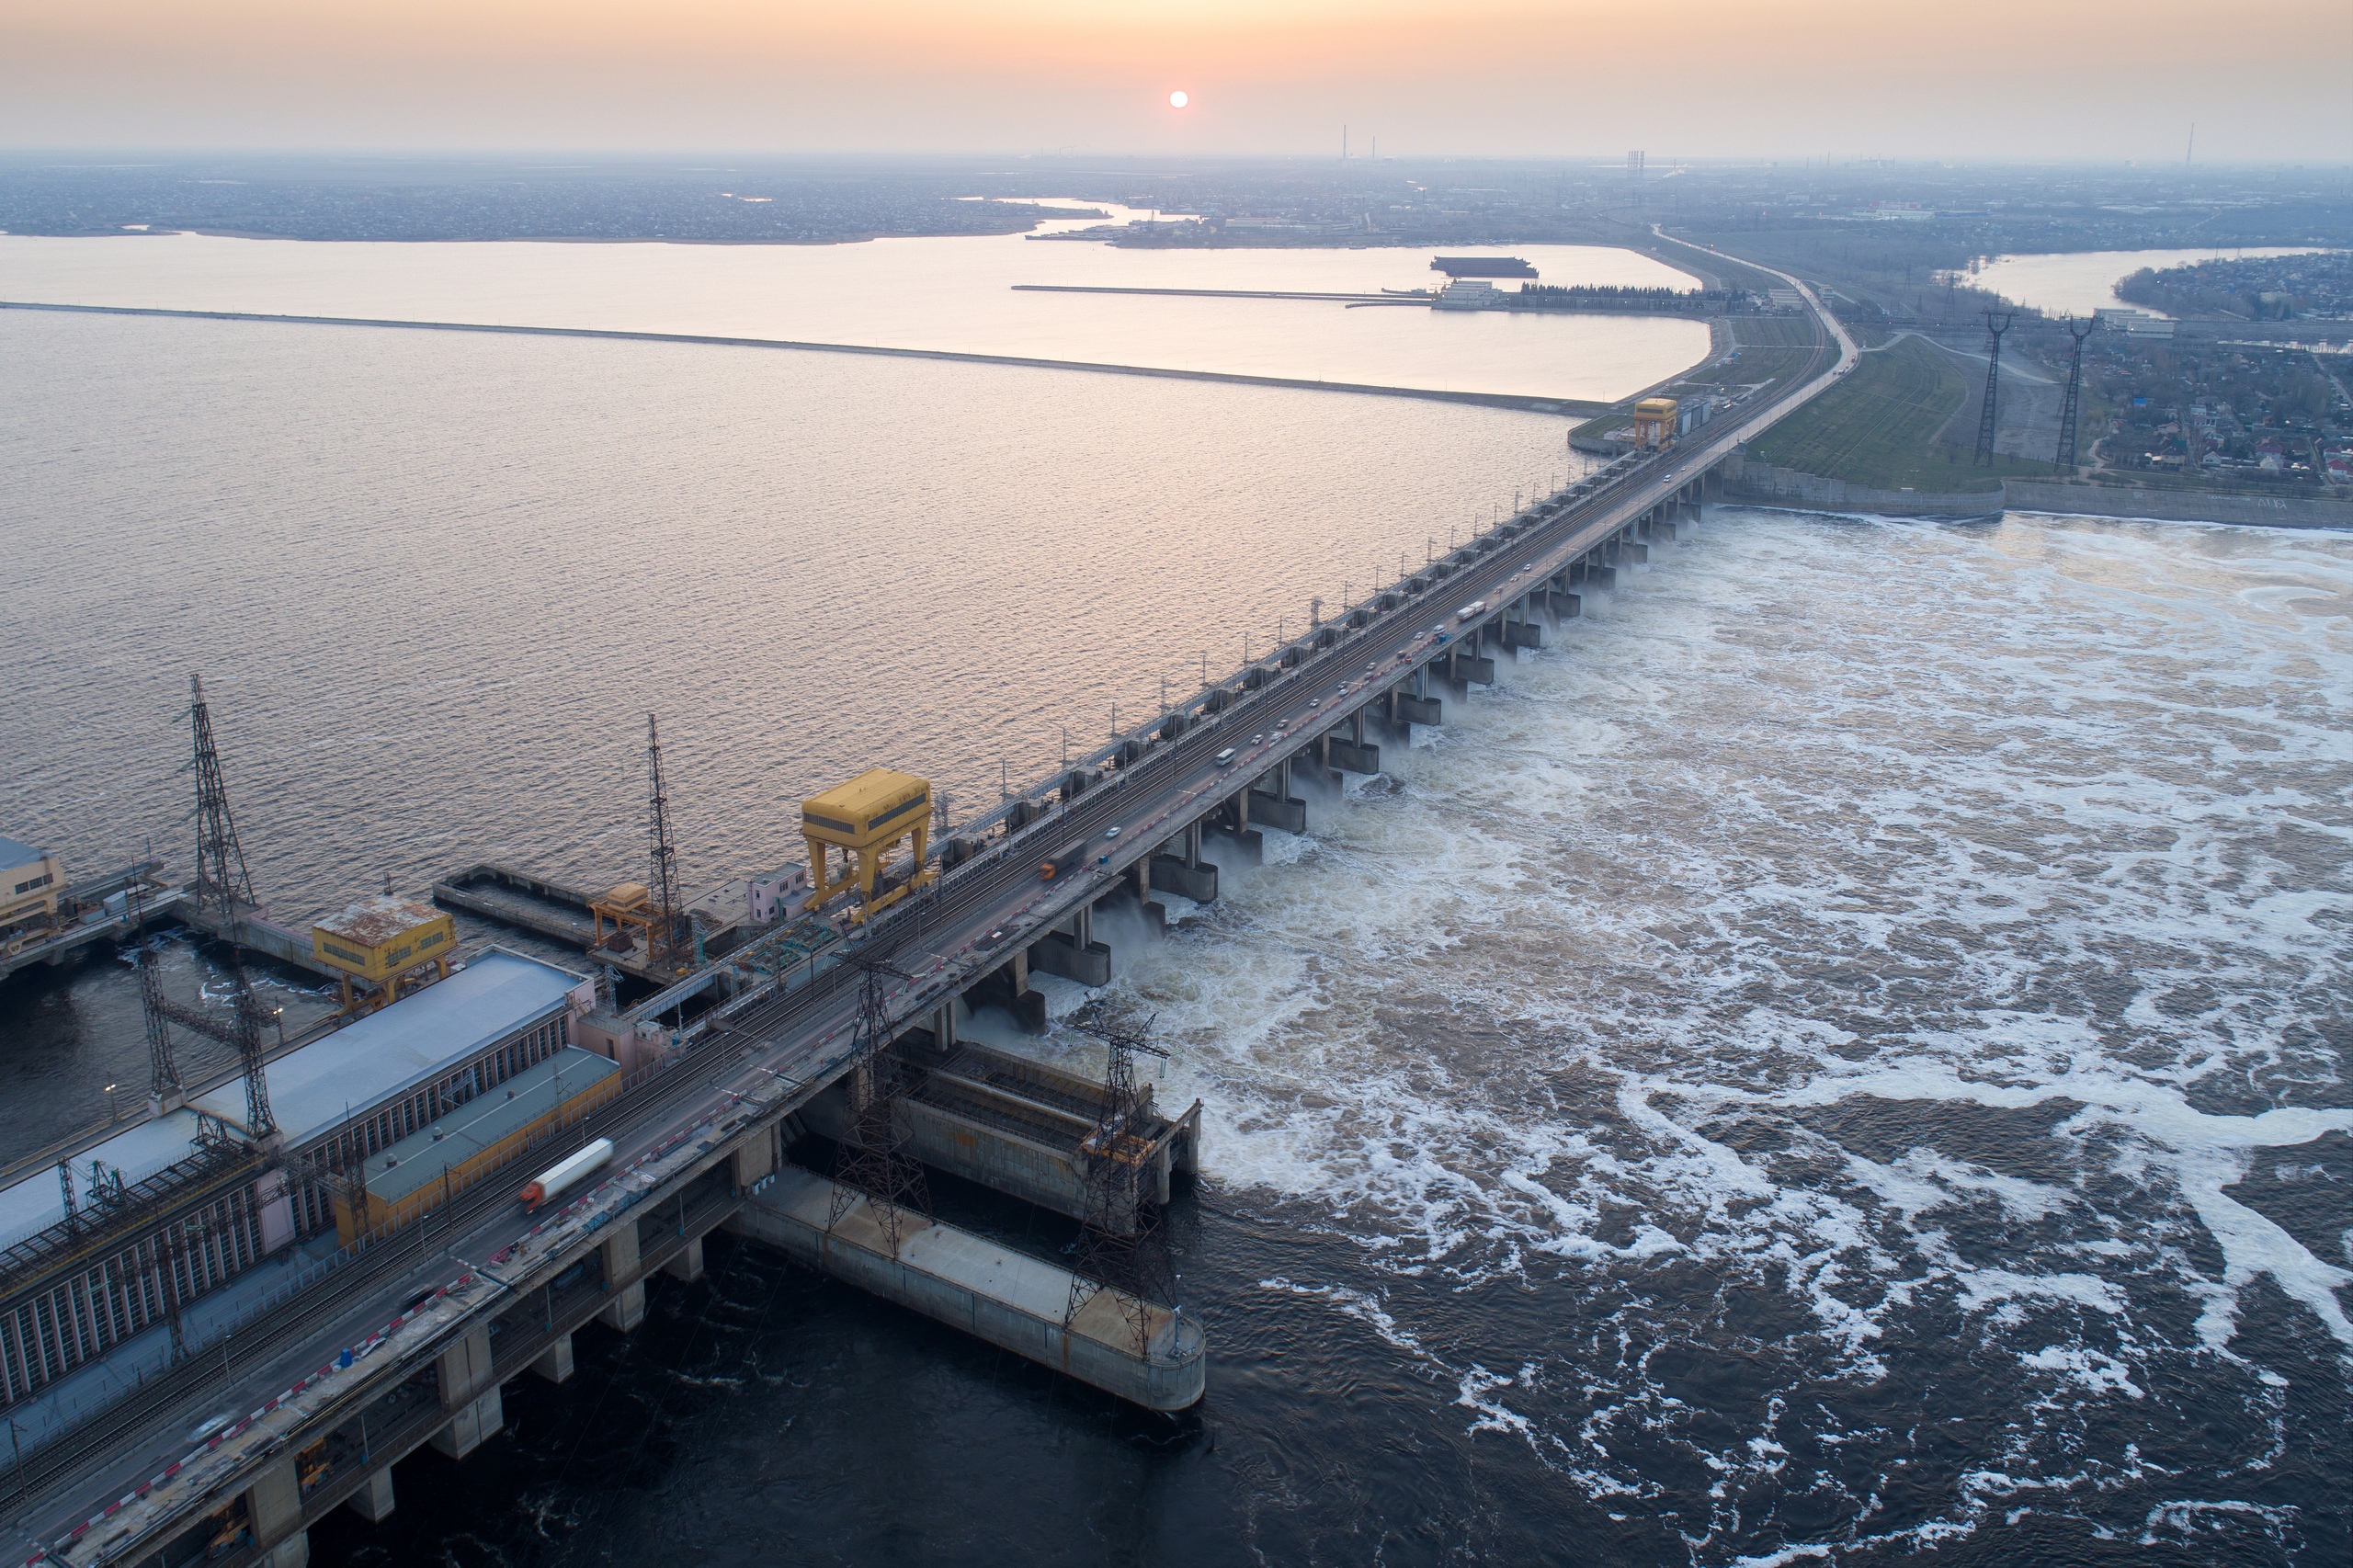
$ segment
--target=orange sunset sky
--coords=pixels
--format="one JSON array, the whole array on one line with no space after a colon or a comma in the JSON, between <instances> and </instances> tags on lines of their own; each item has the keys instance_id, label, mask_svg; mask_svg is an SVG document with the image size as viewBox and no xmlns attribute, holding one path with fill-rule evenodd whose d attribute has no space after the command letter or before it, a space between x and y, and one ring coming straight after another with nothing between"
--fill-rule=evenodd
<instances>
[{"instance_id":1,"label":"orange sunset sky","mask_svg":"<svg viewBox=\"0 0 2353 1568\"><path fill-rule=\"evenodd\" d=\"M2153 0L2135 5L2014 0L1947 6L1846 0L1669 0L1663 4L1237 0L813 6L746 0L0 0L0 146L1187 153L1336 153L1343 123L1359 153L1378 135L1383 154L1606 155L1641 145L1653 156L1908 156L2178 160L2194 119L2200 160L2353 160L2353 3L2278 0L2257 8ZM1187 110L1167 108L1175 87L1192 95Z\"/></svg>"}]
</instances>

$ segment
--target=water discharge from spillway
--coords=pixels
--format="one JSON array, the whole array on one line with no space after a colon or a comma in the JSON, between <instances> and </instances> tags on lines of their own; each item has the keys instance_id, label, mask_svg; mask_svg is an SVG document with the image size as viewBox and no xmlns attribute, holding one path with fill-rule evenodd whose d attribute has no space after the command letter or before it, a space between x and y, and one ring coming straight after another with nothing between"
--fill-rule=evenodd
<instances>
[{"instance_id":1,"label":"water discharge from spillway","mask_svg":"<svg viewBox=\"0 0 2353 1568\"><path fill-rule=\"evenodd\" d=\"M1954 1368L1928 1348L1955 1339L1994 1410L2031 1413L2007 1437L1998 1478L1968 1480L1894 1535L1925 1543L2012 1501L2090 1498L2158 1447L2160 1393L2210 1377L2259 1417L2279 1377L2238 1334L2251 1301L2305 1315L2322 1356L2353 1358L2343 1223L2295 1224L2353 1127L2337 1051L2347 1036L2347 866L2353 863L2353 541L2337 536L2019 521L1971 528L1717 514L1690 550L1669 548L1489 689L1448 698L1446 727L1382 748L1385 776L1313 799L1305 838L1269 833L1264 868L1226 867L1220 899L1164 944L1121 950L1115 989L1178 1048L1162 1096L1206 1098L1212 1176L1357 1249L1360 1268L1269 1274L1257 1289L1316 1301L1455 1391L1465 1427L1519 1442L1589 1497L1656 1498L1684 1469L1712 1475L1712 1528L1807 1485L1863 1495ZM1464 1340L1449 1298L1502 1282L1532 1291L1560 1331L1518 1348ZM1710 1387L1708 1358L1746 1369Z\"/></svg>"}]
</instances>

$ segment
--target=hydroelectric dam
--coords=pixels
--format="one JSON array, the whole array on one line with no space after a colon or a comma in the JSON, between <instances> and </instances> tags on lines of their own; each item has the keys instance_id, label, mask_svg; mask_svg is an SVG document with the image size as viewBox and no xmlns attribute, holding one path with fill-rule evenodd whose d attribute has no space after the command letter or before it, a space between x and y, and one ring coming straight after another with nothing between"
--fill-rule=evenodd
<instances>
[{"instance_id":1,"label":"hydroelectric dam","mask_svg":"<svg viewBox=\"0 0 2353 1568\"><path fill-rule=\"evenodd\" d=\"M1094 929L1098 906L1131 901L1154 923L1164 897L1215 902L1219 860L1256 857L1263 829L1307 830L1302 775L1381 771L1381 754L1510 660L1697 521L1714 472L1756 434L1846 373L1855 347L1795 280L1815 324L1812 364L1774 401L1610 462L1029 787L934 846L905 893L836 944L837 960L755 970L719 957L631 1011L635 1018L720 996L642 1065L603 1065L594 1094L561 1083L574 1049L498 1060L509 1103L556 1079L547 1114L468 1131L481 1148L462 1184L409 1183L372 1153L363 1181L332 1195L346 1243L330 1266L303 1277L201 1350L173 1355L79 1403L11 1452L10 1516L26 1563L254 1563L288 1568L308 1562L308 1528L339 1506L379 1520L394 1506L392 1465L426 1444L459 1460L502 1429L501 1386L521 1376L570 1377L573 1335L595 1323L626 1335L642 1322L650 1273L699 1278L705 1237L722 1228L1145 1408L1176 1412L1203 1397L1210 1326L1145 1286L1031 1258L926 1214L904 1172L926 1165L1119 1233L1200 1163L1200 1107L1160 1107L1121 1077L1118 1062L1148 1041L1115 1040L1110 1082L1096 1084L957 1038L957 1005L998 1006L1031 1029L1046 1024L1037 972L1104 986L1119 959ZM102 1354L147 1269L188 1277L111 1224L144 1223L177 1199L162 1191L77 1215L70 1179L57 1245L12 1267L0 1307L30 1327L33 1358L63 1357L45 1376L18 1352L6 1386L11 1405ZM222 1182L282 1202L284 1150L235 1146L233 1107L210 1125ZM595 1168L534 1208L517 1200L533 1176L586 1151ZM790 1164L789 1151L813 1134L841 1146L842 1180Z\"/></svg>"}]
</instances>

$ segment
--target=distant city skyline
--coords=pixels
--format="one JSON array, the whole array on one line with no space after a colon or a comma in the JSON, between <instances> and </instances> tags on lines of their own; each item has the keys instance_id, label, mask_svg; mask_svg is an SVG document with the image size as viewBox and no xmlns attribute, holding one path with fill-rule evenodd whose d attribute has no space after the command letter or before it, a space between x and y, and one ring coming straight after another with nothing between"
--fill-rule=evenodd
<instances>
[{"instance_id":1,"label":"distant city skyline","mask_svg":"<svg viewBox=\"0 0 2353 1568\"><path fill-rule=\"evenodd\" d=\"M700 0L667 6L547 0L360 0L330 12L278 0L223 0L202 8L148 0L12 0L0 10L0 147L43 148L1044 153L1193 154L1339 153L1344 125L1352 153L1418 156L1589 156L1641 147L1652 156L2181 161L2194 120L2200 162L2353 162L2353 10L2337 0L2283 0L2255 25L2226 24L2213 6L2162 0L2123 13L2077 1L1990 0L1963 17L1833 0L1692 0L1669 11L1595 0L1467 0L1447 8L1403 0L1147 0L1121 6L1038 0L966 6L920 0L879 11Z\"/></svg>"}]
</instances>

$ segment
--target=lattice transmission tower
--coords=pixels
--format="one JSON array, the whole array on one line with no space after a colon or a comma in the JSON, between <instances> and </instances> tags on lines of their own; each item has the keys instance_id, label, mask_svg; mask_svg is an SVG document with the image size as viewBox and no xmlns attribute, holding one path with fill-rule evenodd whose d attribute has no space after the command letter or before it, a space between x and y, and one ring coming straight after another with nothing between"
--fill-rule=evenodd
<instances>
[{"instance_id":1,"label":"lattice transmission tower","mask_svg":"<svg viewBox=\"0 0 2353 1568\"><path fill-rule=\"evenodd\" d=\"M651 711L647 714L651 838L649 890L655 904L654 924L648 961L675 971L685 967L684 940L680 927L686 922L679 910L676 851L671 840L665 787L656 718Z\"/></svg>"},{"instance_id":2,"label":"lattice transmission tower","mask_svg":"<svg viewBox=\"0 0 2353 1568\"><path fill-rule=\"evenodd\" d=\"M930 1204L922 1165L906 1153L904 1127L896 1110L918 1071L889 1049L890 1021L883 987L886 978L910 982L913 977L890 962L887 956L857 956L848 960L862 971L857 1051L847 1082L853 1104L854 1122L851 1141L840 1146L827 1229L838 1226L861 1192L893 1258L913 1224L926 1220Z\"/></svg>"},{"instance_id":3,"label":"lattice transmission tower","mask_svg":"<svg viewBox=\"0 0 2353 1568\"><path fill-rule=\"evenodd\" d=\"M1976 446L1972 458L1972 467L1981 462L1990 465L1995 460L1995 450L1999 368L2002 336L2011 324L2013 315L2004 312L1996 321L1996 312L1989 310L1984 312L1989 330L1988 369Z\"/></svg>"},{"instance_id":4,"label":"lattice transmission tower","mask_svg":"<svg viewBox=\"0 0 2353 1568\"><path fill-rule=\"evenodd\" d=\"M210 713L199 675L192 673L189 711L197 801L193 814L198 824L198 906L218 915L220 934L230 940L233 1019L225 1023L208 1013L165 1000L151 960L142 964L142 995L151 1052L151 1085L159 1097L178 1090L178 1077L167 1025L174 1021L236 1049L245 1081L247 1134L258 1143L277 1131L265 1074L264 1029L278 1023L277 1011L262 1006L245 967L241 939L244 912L257 905L231 811Z\"/></svg>"},{"instance_id":5,"label":"lattice transmission tower","mask_svg":"<svg viewBox=\"0 0 2353 1568\"><path fill-rule=\"evenodd\" d=\"M190 767L196 776L197 800L193 814L198 824L196 892L199 912L213 911L220 916L222 934L233 939L242 917L239 907L252 908L256 902L231 811L208 706L198 673L190 673L191 703L188 716L191 724L193 746Z\"/></svg>"},{"instance_id":6,"label":"lattice transmission tower","mask_svg":"<svg viewBox=\"0 0 2353 1568\"><path fill-rule=\"evenodd\" d=\"M2054 472L2073 473L2077 466L2078 442L2078 422L2085 341L2093 328L2093 322L2079 323L2071 314L2066 324L2073 341L2069 372L2063 403L2058 443L2054 459Z\"/></svg>"},{"instance_id":7,"label":"lattice transmission tower","mask_svg":"<svg viewBox=\"0 0 2353 1568\"><path fill-rule=\"evenodd\" d=\"M1108 1051L1102 1113L1080 1148L1085 1160L1086 1203L1064 1319L1066 1330L1090 1302L1106 1290L1112 1292L1135 1355L1144 1356L1161 1321L1174 1316L1176 1275L1155 1214L1144 1206L1144 1178L1154 1143L1141 1129L1142 1100L1135 1083L1135 1057L1142 1054L1165 1059L1169 1051L1149 1040L1152 1019L1138 1029L1098 1023L1077 1026L1104 1041Z\"/></svg>"}]
</instances>

